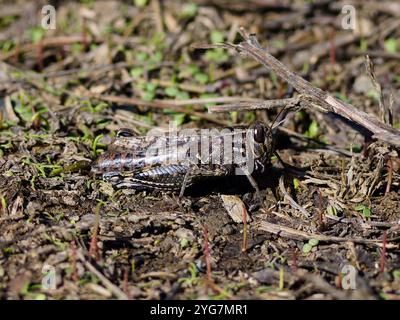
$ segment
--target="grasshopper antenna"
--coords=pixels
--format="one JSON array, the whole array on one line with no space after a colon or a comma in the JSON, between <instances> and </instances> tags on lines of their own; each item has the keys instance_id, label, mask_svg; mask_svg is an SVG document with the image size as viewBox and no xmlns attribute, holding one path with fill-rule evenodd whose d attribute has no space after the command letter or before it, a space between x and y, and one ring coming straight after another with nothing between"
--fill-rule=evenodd
<instances>
[{"instance_id":1,"label":"grasshopper antenna","mask_svg":"<svg viewBox=\"0 0 400 320\"><path fill-rule=\"evenodd\" d=\"M269 127L269 133L271 137L271 141L273 141L273 131L283 123L286 121L286 116L276 124L276 122L283 113L285 110L289 109L288 106L284 106L278 113L275 117L273 121L271 123ZM288 165L284 162L280 156L276 151L274 147L272 149L272 153L277 157L278 161L282 164L284 168L287 168Z\"/></svg>"},{"instance_id":2,"label":"grasshopper antenna","mask_svg":"<svg viewBox=\"0 0 400 320\"><path fill-rule=\"evenodd\" d=\"M279 126L286 121L286 117L280 121L279 121L277 125L275 125L275 124L278 119L283 113L284 111L288 109L288 106L284 106L278 113L275 117L273 121L271 123L269 127L269 131L272 135L273 130Z\"/></svg>"}]
</instances>

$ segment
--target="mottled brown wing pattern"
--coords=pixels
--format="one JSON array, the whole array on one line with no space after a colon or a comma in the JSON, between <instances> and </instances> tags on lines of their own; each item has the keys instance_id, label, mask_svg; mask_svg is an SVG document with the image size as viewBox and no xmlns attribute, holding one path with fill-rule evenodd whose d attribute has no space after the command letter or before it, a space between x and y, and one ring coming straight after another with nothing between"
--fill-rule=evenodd
<instances>
[{"instance_id":1,"label":"mottled brown wing pattern","mask_svg":"<svg viewBox=\"0 0 400 320\"><path fill-rule=\"evenodd\" d=\"M104 178L118 187L128 187L136 189L152 189L175 190L181 188L183 184L187 186L204 177L217 176L224 176L232 174L234 168L240 168L245 165L245 156L249 151L253 154L258 152L263 155L263 145L249 145L247 140L249 131L243 127L233 129L226 129L222 132L215 131L206 136L198 130L193 130L188 134L177 133L173 134L167 133L150 136L134 136L129 132L121 130L109 147L108 151L98 158L92 167L92 172L96 174L102 174ZM263 165L256 158L256 165Z\"/></svg>"}]
</instances>

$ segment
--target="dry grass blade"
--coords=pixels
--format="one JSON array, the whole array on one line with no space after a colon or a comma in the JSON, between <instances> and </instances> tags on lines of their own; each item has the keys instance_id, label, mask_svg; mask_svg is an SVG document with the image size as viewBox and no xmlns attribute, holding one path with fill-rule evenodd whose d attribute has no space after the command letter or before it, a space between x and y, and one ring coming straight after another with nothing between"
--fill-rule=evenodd
<instances>
[{"instance_id":1,"label":"dry grass blade","mask_svg":"<svg viewBox=\"0 0 400 320\"><path fill-rule=\"evenodd\" d=\"M83 255L83 254L78 251L78 258L83 262L87 269L97 277L99 278L100 282L118 298L118 299L123 300L129 300L128 296L118 287L115 285L108 279L89 262Z\"/></svg>"},{"instance_id":2,"label":"dry grass blade","mask_svg":"<svg viewBox=\"0 0 400 320\"><path fill-rule=\"evenodd\" d=\"M245 102L243 101L235 103L222 105L210 106L207 110L212 113L227 112L237 111L258 110L262 110L283 107L287 108L299 106L299 102L300 102L299 98L290 98L286 99L269 100L258 102Z\"/></svg>"},{"instance_id":3,"label":"dry grass blade","mask_svg":"<svg viewBox=\"0 0 400 320\"><path fill-rule=\"evenodd\" d=\"M110 102L125 104L131 105L146 106L151 108L162 109L171 109L178 112L198 117L213 123L224 126L228 125L228 122L200 112L190 110L184 107L179 104L174 103L170 103L162 101L144 101L136 98L132 98L117 96L103 96L95 95L94 97L100 100Z\"/></svg>"},{"instance_id":4,"label":"dry grass blade","mask_svg":"<svg viewBox=\"0 0 400 320\"><path fill-rule=\"evenodd\" d=\"M286 190L284 185L283 176L282 176L279 181L279 187L281 192L283 193L284 197L294 209L300 212L306 217L308 218L309 217L309 213L301 206L294 201L294 200L289 194Z\"/></svg>"},{"instance_id":5,"label":"dry grass blade","mask_svg":"<svg viewBox=\"0 0 400 320\"><path fill-rule=\"evenodd\" d=\"M347 238L328 236L320 234L316 234L298 230L285 226L275 224L265 221L260 221L256 228L268 232L284 237L299 240L306 240L315 239L320 241L329 242L353 242L362 244L366 244L375 245L381 247L383 243L379 240L373 240L358 238ZM399 246L394 244L386 244L386 248L396 248Z\"/></svg>"}]
</instances>

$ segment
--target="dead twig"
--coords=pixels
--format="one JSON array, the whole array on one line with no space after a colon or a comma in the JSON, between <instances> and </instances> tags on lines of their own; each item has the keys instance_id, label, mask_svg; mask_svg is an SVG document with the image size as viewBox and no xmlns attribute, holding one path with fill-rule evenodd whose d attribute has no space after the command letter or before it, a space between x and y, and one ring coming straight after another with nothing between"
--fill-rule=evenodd
<instances>
[{"instance_id":1,"label":"dead twig","mask_svg":"<svg viewBox=\"0 0 400 320\"><path fill-rule=\"evenodd\" d=\"M169 102L159 101L161 100L145 101L140 99L118 96L111 96L95 95L87 94L90 96L97 99L104 101L123 104L142 106L145 106L156 109L170 109L182 113L198 117L205 120L224 126L229 125L227 121L216 118L210 115L205 114L201 112L190 110L185 107L178 101ZM196 100L192 103L196 105Z\"/></svg>"},{"instance_id":2,"label":"dead twig","mask_svg":"<svg viewBox=\"0 0 400 320\"><path fill-rule=\"evenodd\" d=\"M299 106L301 100L297 97L297 98L280 99L260 101L261 102L241 101L236 103L220 105L212 106L209 107L208 110L211 113L215 113L236 111L270 109L282 107L289 108Z\"/></svg>"},{"instance_id":3,"label":"dead twig","mask_svg":"<svg viewBox=\"0 0 400 320\"><path fill-rule=\"evenodd\" d=\"M380 258L380 271L382 274L385 270L386 255L387 239L387 232L385 231L384 230L383 235L382 246Z\"/></svg>"},{"instance_id":4,"label":"dead twig","mask_svg":"<svg viewBox=\"0 0 400 320\"><path fill-rule=\"evenodd\" d=\"M331 242L353 242L362 244L375 245L381 248L382 244L382 241L378 240L365 239L361 238L344 238L340 237L328 236L320 234L311 233L294 229L289 227L271 223L266 221L260 221L257 226L258 229L264 231L278 235L284 237L297 240L305 240L316 239L320 241ZM391 248L395 248L399 246L393 244L386 244L386 249ZM390 239L393 240L398 240L396 239Z\"/></svg>"},{"instance_id":5,"label":"dead twig","mask_svg":"<svg viewBox=\"0 0 400 320\"><path fill-rule=\"evenodd\" d=\"M115 285L108 279L88 261L87 260L82 253L78 251L78 257L88 270L96 276L104 286L114 294L118 299L123 300L129 300L128 296L118 287Z\"/></svg>"},{"instance_id":6,"label":"dead twig","mask_svg":"<svg viewBox=\"0 0 400 320\"><path fill-rule=\"evenodd\" d=\"M204 243L204 253L206 265L207 274L207 278L205 284L205 293L207 296L208 292L208 287L213 283L212 276L211 265L210 256L209 239L208 235L208 231L207 227L204 227L203 231Z\"/></svg>"},{"instance_id":7,"label":"dead twig","mask_svg":"<svg viewBox=\"0 0 400 320\"><path fill-rule=\"evenodd\" d=\"M281 176L279 182L279 186L280 190L283 194L284 195L284 199L288 201L291 206L296 210L302 213L305 217L309 217L309 213L301 206L295 202L293 198L292 198L286 190L284 185L283 176Z\"/></svg>"},{"instance_id":8,"label":"dead twig","mask_svg":"<svg viewBox=\"0 0 400 320\"><path fill-rule=\"evenodd\" d=\"M254 35L250 35L241 27L239 32L245 41L236 45L232 44L200 45L194 47L203 49L216 48L234 49L239 52L247 55L256 60L269 69L270 69L296 89L303 96L302 100L310 106L308 107L324 112L332 112L345 118L365 128L371 133L373 137L395 146L400 146L400 131L394 129L389 125L380 122L377 118L362 111L347 103L337 99L328 93L312 85L312 84L288 69L285 65L278 60L261 47Z\"/></svg>"},{"instance_id":9,"label":"dead twig","mask_svg":"<svg viewBox=\"0 0 400 320\"><path fill-rule=\"evenodd\" d=\"M96 205L95 214L95 221L92 233L92 238L90 244L89 255L94 258L97 262L100 258L98 243L98 233L100 221L100 210L101 204Z\"/></svg>"}]
</instances>

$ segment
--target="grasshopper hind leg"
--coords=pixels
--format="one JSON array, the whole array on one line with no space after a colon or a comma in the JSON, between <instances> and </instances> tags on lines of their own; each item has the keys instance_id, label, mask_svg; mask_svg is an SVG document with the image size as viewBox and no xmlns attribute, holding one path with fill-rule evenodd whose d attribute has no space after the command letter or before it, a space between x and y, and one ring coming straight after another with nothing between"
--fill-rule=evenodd
<instances>
[{"instance_id":1,"label":"grasshopper hind leg","mask_svg":"<svg viewBox=\"0 0 400 320\"><path fill-rule=\"evenodd\" d=\"M113 172L102 175L104 179L112 183L116 188L130 188L138 190L156 190L175 191L184 189L192 184L192 181L188 166L178 165L166 165L164 166L158 166L134 172L123 172L119 173Z\"/></svg>"},{"instance_id":2,"label":"grasshopper hind leg","mask_svg":"<svg viewBox=\"0 0 400 320\"><path fill-rule=\"evenodd\" d=\"M131 188L137 190L144 190L148 189L144 187L140 182L141 181L136 181L130 177L123 176L121 173L115 172L108 172L103 174L103 179L118 188Z\"/></svg>"}]
</instances>

